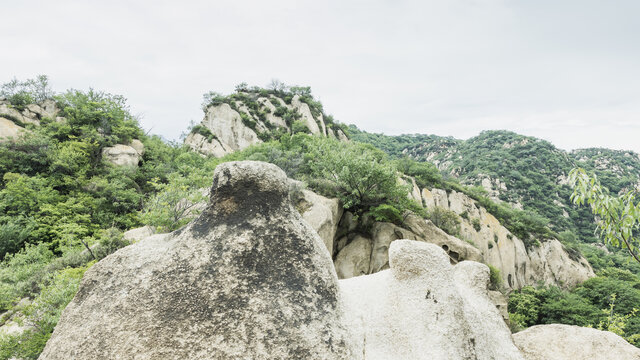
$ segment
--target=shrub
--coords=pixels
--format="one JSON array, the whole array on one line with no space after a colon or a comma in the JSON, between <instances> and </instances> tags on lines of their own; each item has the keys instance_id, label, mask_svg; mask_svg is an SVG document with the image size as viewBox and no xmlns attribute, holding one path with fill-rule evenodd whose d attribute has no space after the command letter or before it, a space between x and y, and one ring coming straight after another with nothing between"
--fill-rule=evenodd
<instances>
[{"instance_id":1,"label":"shrub","mask_svg":"<svg viewBox=\"0 0 640 360\"><path fill-rule=\"evenodd\" d=\"M291 129L293 134L300 133L308 133L309 131L306 124L302 121L300 120L295 120L292 125L292 129Z\"/></svg>"},{"instance_id":2,"label":"shrub","mask_svg":"<svg viewBox=\"0 0 640 360\"><path fill-rule=\"evenodd\" d=\"M212 131L205 126L200 124L198 124L193 127L191 131L192 133L196 133L201 135L206 138L210 142L211 142L215 139L217 139L217 136L211 132Z\"/></svg>"},{"instance_id":3,"label":"shrub","mask_svg":"<svg viewBox=\"0 0 640 360\"><path fill-rule=\"evenodd\" d=\"M502 278L500 272L500 270L496 268L491 265L488 265L490 272L490 276L489 281L490 279L489 288L492 290L499 290L501 289L503 284L502 282Z\"/></svg>"},{"instance_id":4,"label":"shrub","mask_svg":"<svg viewBox=\"0 0 640 360\"><path fill-rule=\"evenodd\" d=\"M436 226L444 231L450 235L459 236L460 230L460 220L458 216L455 212L440 207L436 207L427 213L427 218L433 222Z\"/></svg>"},{"instance_id":5,"label":"shrub","mask_svg":"<svg viewBox=\"0 0 640 360\"><path fill-rule=\"evenodd\" d=\"M376 221L387 222L393 223L398 225L402 223L403 219L401 211L395 207L391 205L387 204L381 204L371 209L369 212L374 218Z\"/></svg>"},{"instance_id":6,"label":"shrub","mask_svg":"<svg viewBox=\"0 0 640 360\"><path fill-rule=\"evenodd\" d=\"M476 218L475 217L472 221L472 225L476 232L478 232L482 229L481 228L480 220Z\"/></svg>"}]
</instances>

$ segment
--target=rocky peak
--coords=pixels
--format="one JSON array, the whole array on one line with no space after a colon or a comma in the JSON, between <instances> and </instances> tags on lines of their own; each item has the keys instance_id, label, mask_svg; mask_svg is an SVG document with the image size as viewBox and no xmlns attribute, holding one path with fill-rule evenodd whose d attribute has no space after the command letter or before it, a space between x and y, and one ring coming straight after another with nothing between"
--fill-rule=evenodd
<instances>
[{"instance_id":1,"label":"rocky peak","mask_svg":"<svg viewBox=\"0 0 640 360\"><path fill-rule=\"evenodd\" d=\"M46 120L64 121L64 118L57 116L60 111L56 105L55 101L50 98L36 104L29 104L20 108L13 106L9 101L0 99L0 141L16 138L21 132L26 131L25 127L29 124L38 126L42 120Z\"/></svg>"},{"instance_id":2,"label":"rocky peak","mask_svg":"<svg viewBox=\"0 0 640 360\"><path fill-rule=\"evenodd\" d=\"M251 90L245 89L234 94L225 97L219 96L215 98L206 106L204 118L200 124L195 126L185 139L185 143L193 149L207 155L219 157L275 137L279 133L305 132L316 135L333 137L343 141L349 141L341 127L323 113L321 106L308 95L303 96L286 92L268 91L263 89Z\"/></svg>"}]
</instances>

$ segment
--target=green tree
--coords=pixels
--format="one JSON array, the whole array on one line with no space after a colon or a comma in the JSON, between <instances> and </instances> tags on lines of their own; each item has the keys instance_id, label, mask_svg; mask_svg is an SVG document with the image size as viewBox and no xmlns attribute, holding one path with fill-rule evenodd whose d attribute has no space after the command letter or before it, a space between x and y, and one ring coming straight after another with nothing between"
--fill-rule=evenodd
<instances>
[{"instance_id":1,"label":"green tree","mask_svg":"<svg viewBox=\"0 0 640 360\"><path fill-rule=\"evenodd\" d=\"M588 175L582 168L575 168L570 172L569 177L574 189L571 199L577 205L589 204L596 218L598 230L605 243L618 247L624 247L635 260L639 262L638 247L640 243L637 233L640 227L640 202L636 202L637 191L631 190L619 196L612 196L607 189L601 185L597 177Z\"/></svg>"},{"instance_id":2,"label":"green tree","mask_svg":"<svg viewBox=\"0 0 640 360\"><path fill-rule=\"evenodd\" d=\"M335 140L309 137L307 158L310 171L309 183L319 182L327 188L342 201L344 208L352 210L357 214L362 214L371 208L384 203L397 204L407 203L407 188L399 183L398 175L395 169L386 159L386 154L370 145L355 143L346 143Z\"/></svg>"}]
</instances>

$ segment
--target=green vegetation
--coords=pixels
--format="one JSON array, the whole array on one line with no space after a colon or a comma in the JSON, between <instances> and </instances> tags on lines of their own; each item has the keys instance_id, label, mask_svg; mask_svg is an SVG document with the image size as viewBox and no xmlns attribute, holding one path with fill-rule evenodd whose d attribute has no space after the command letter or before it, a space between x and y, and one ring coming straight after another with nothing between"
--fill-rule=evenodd
<instances>
[{"instance_id":1,"label":"green vegetation","mask_svg":"<svg viewBox=\"0 0 640 360\"><path fill-rule=\"evenodd\" d=\"M55 96L46 86L46 77L20 83L16 81L2 87L3 95L8 97L12 105L17 107L52 96L66 120L61 122L41 118L41 126L29 125L30 131L14 141L0 143L0 315L0 326L12 316L31 328L19 336L5 336L0 339L0 360L12 357L36 359L55 326L62 310L74 295L82 275L91 264L125 245L121 235L124 230L143 225L150 211L142 212L143 208L151 208L158 192L170 186L178 175L196 177L206 170L203 157L157 138L145 136L136 119L130 113L123 97L92 90L87 91L71 90ZM102 161L102 148L116 144L126 144L135 139L142 140L146 150L138 168L116 167Z\"/></svg>"},{"instance_id":2,"label":"green vegetation","mask_svg":"<svg viewBox=\"0 0 640 360\"><path fill-rule=\"evenodd\" d=\"M578 205L589 204L597 219L598 229L605 243L617 247L624 247L635 260L640 263L638 252L640 240L636 235L640 227L640 202L636 203L636 193L635 189L620 196L611 196L608 190L602 186L596 176L589 176L583 169L577 168L570 173L570 180L575 186L571 199Z\"/></svg>"},{"instance_id":3,"label":"green vegetation","mask_svg":"<svg viewBox=\"0 0 640 360\"><path fill-rule=\"evenodd\" d=\"M435 207L427 212L427 218L435 224L438 227L450 235L455 236L459 236L460 232L460 228L461 222L458 216L455 212L439 207Z\"/></svg>"},{"instance_id":4,"label":"green vegetation","mask_svg":"<svg viewBox=\"0 0 640 360\"><path fill-rule=\"evenodd\" d=\"M489 281L490 279L489 285L489 289L491 290L495 290L497 291L502 289L502 284L503 286L500 270L490 265L487 266L489 266L490 274Z\"/></svg>"},{"instance_id":5,"label":"green vegetation","mask_svg":"<svg viewBox=\"0 0 640 360\"><path fill-rule=\"evenodd\" d=\"M191 130L192 134L193 133L199 134L206 138L208 142L212 142L213 140L217 139L216 135L211 132L208 128L200 124L196 125L194 125Z\"/></svg>"},{"instance_id":6,"label":"green vegetation","mask_svg":"<svg viewBox=\"0 0 640 360\"><path fill-rule=\"evenodd\" d=\"M623 337L636 346L640 345L640 319L637 315L637 308L640 303L640 278L628 271L614 268L606 268L599 272L597 277L588 280L574 289L568 292L563 291L555 287L526 287L509 295L509 303L510 319L517 329L539 324L562 323L583 326L590 326L615 332Z\"/></svg>"},{"instance_id":7,"label":"green vegetation","mask_svg":"<svg viewBox=\"0 0 640 360\"><path fill-rule=\"evenodd\" d=\"M369 134L351 126L352 139L372 144L396 158L397 167L404 173L414 177L419 186L462 192L474 199L529 247L539 245L539 239L556 238L562 242L571 258L578 259L582 253L599 274L598 278L582 285L579 291L564 292L557 288L525 288L510 295L510 311L516 328L545 323L563 323L594 326L612 330L617 333L624 327L627 340L638 345L638 325L640 321L633 307L622 306L621 289L640 288L637 283L616 283L620 287L604 286L591 297L585 298L586 288L595 282L614 283L612 271L628 271L635 276L640 275L640 264L629 261L630 257L621 249L629 241L637 256L638 204L632 206L633 196L630 191L640 182L640 159L636 153L603 149L588 149L565 153L545 141L504 131L486 131L466 141L425 135L388 136L380 134ZM572 190L567 181L567 174L577 164L596 174L603 185L622 195L616 198L602 193L596 188L583 186L582 203L600 203L597 211L605 221L599 229L609 231L608 254L588 244L599 241L594 234L596 228L594 218L588 208L573 206L571 199ZM523 205L524 211L516 210L505 204L492 201L485 190L479 186L483 178L504 183L505 189L500 189L500 199L507 202L517 202ZM606 209L613 209L614 217L606 217ZM415 163L404 156L420 161ZM473 224L477 231L480 224ZM488 247L496 246L490 242ZM433 163L438 164L441 171Z\"/></svg>"},{"instance_id":8,"label":"green vegetation","mask_svg":"<svg viewBox=\"0 0 640 360\"><path fill-rule=\"evenodd\" d=\"M25 81L20 81L15 78L11 81L2 85L0 88L0 99L4 98L8 100L10 104L20 111L24 110L26 105L43 101L52 97L53 93L49 86L48 76L40 75L33 79L29 79Z\"/></svg>"}]
</instances>

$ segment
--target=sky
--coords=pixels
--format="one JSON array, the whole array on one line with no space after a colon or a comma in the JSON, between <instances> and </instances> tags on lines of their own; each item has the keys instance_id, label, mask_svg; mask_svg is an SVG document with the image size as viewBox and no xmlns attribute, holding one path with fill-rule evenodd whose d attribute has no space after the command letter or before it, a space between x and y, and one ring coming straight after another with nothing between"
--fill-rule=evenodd
<instances>
[{"instance_id":1,"label":"sky","mask_svg":"<svg viewBox=\"0 0 640 360\"><path fill-rule=\"evenodd\" d=\"M3 17L0 23L0 84L15 77L22 80L46 73L55 91L92 88L126 96L132 112L140 117L141 125L149 132L176 141L192 121L202 120L202 95L207 92L231 93L237 83L265 86L274 78L290 85L310 86L315 97L322 101L325 111L342 123L353 124L366 131L389 134L422 133L467 139L484 130L503 129L545 139L565 150L598 146L640 152L640 25L640 1L634 0L434 0L220 1L68 1L0 0Z\"/></svg>"}]
</instances>

